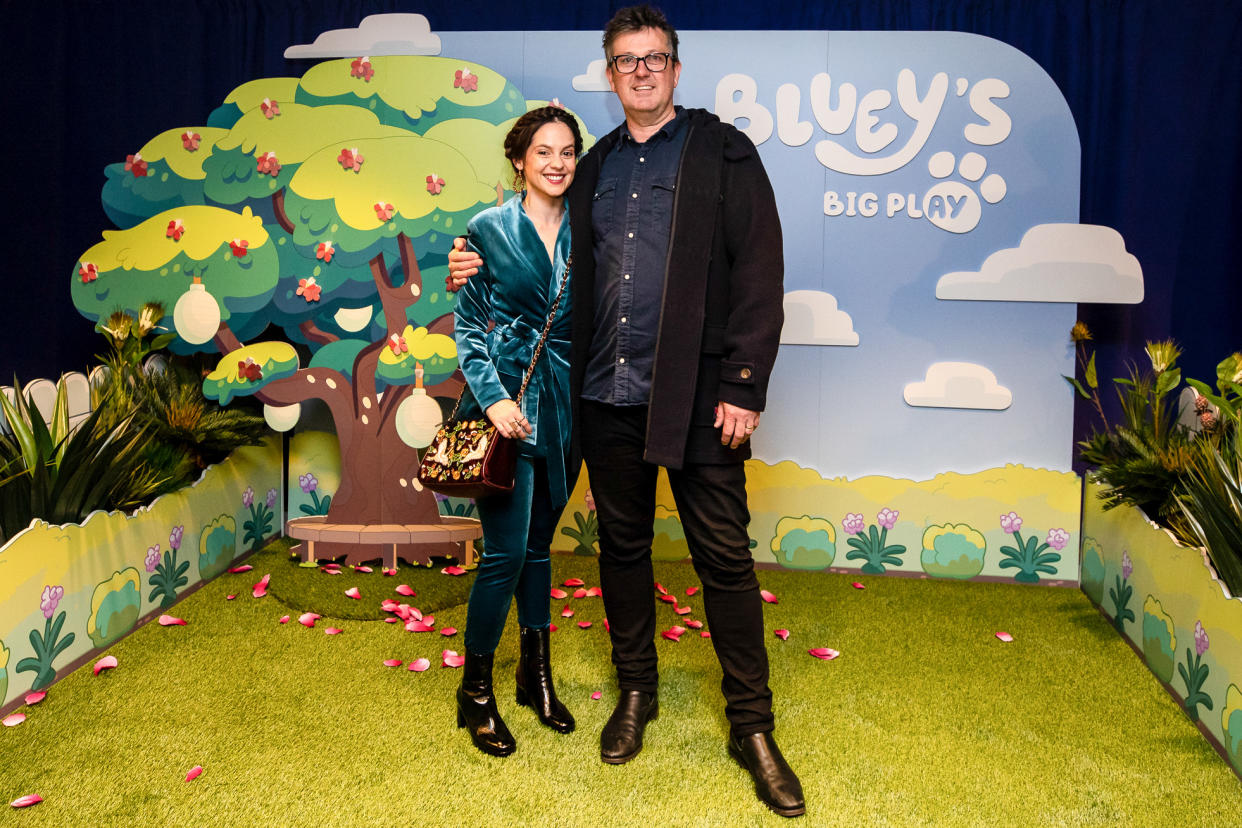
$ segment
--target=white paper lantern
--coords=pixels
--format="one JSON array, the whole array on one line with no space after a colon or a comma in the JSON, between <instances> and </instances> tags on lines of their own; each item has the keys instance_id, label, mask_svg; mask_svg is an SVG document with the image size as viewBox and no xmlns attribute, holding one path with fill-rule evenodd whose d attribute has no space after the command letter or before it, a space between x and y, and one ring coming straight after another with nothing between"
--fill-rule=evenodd
<instances>
[{"instance_id":1,"label":"white paper lantern","mask_svg":"<svg viewBox=\"0 0 1242 828\"><path fill-rule=\"evenodd\" d=\"M334 319L343 330L350 332L362 331L370 324L373 314L371 306L367 306L359 308L341 308L336 311Z\"/></svg>"},{"instance_id":2,"label":"white paper lantern","mask_svg":"<svg viewBox=\"0 0 1242 828\"><path fill-rule=\"evenodd\" d=\"M264 405L263 411L265 420L272 429L278 432L286 432L293 428L300 419L301 405L296 403L291 405L283 406Z\"/></svg>"},{"instance_id":3,"label":"white paper lantern","mask_svg":"<svg viewBox=\"0 0 1242 828\"><path fill-rule=\"evenodd\" d=\"M211 341L218 331L221 319L221 313L216 299L206 291L205 286L197 279L190 286L189 290L178 299L173 312L173 319L176 332L188 343L198 345Z\"/></svg>"},{"instance_id":4,"label":"white paper lantern","mask_svg":"<svg viewBox=\"0 0 1242 828\"><path fill-rule=\"evenodd\" d=\"M427 395L426 388L415 388L410 396L401 402L396 413L396 427L399 438L408 445L415 448L423 448L430 445L442 421L442 414L439 404Z\"/></svg>"}]
</instances>

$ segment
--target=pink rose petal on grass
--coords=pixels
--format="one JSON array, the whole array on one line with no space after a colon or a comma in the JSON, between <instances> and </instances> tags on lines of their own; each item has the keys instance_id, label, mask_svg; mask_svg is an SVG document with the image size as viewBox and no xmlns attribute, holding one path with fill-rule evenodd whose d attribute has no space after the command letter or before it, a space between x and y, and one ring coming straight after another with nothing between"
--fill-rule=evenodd
<instances>
[{"instance_id":1,"label":"pink rose petal on grass","mask_svg":"<svg viewBox=\"0 0 1242 828\"><path fill-rule=\"evenodd\" d=\"M442 653L442 666L455 668L463 666L465 658L459 655L454 651L445 649Z\"/></svg>"},{"instance_id":2,"label":"pink rose petal on grass","mask_svg":"<svg viewBox=\"0 0 1242 828\"><path fill-rule=\"evenodd\" d=\"M790 634L789 630L785 629L778 629L773 632L777 637L783 640L787 640Z\"/></svg>"},{"instance_id":3,"label":"pink rose petal on grass","mask_svg":"<svg viewBox=\"0 0 1242 828\"><path fill-rule=\"evenodd\" d=\"M429 625L433 625L435 621L435 616L428 614L429 615L422 616L420 620L424 623ZM417 612L417 608L414 608L413 612Z\"/></svg>"},{"instance_id":4,"label":"pink rose petal on grass","mask_svg":"<svg viewBox=\"0 0 1242 828\"><path fill-rule=\"evenodd\" d=\"M654 587L657 591L663 595L667 595L668 591L662 584L658 582L654 582Z\"/></svg>"},{"instance_id":5,"label":"pink rose petal on grass","mask_svg":"<svg viewBox=\"0 0 1242 828\"><path fill-rule=\"evenodd\" d=\"M357 587L353 587L345 591L345 595L353 599L358 600L362 597Z\"/></svg>"},{"instance_id":6,"label":"pink rose petal on grass","mask_svg":"<svg viewBox=\"0 0 1242 828\"><path fill-rule=\"evenodd\" d=\"M583 588L577 588L572 596L576 599L581 599L587 597L587 590Z\"/></svg>"},{"instance_id":7,"label":"pink rose petal on grass","mask_svg":"<svg viewBox=\"0 0 1242 828\"><path fill-rule=\"evenodd\" d=\"M676 605L676 600L675 596L666 593L659 596L659 600Z\"/></svg>"},{"instance_id":8,"label":"pink rose petal on grass","mask_svg":"<svg viewBox=\"0 0 1242 828\"><path fill-rule=\"evenodd\" d=\"M387 659L383 661L383 665L387 667L400 667L403 663L403 661L399 659Z\"/></svg>"},{"instance_id":9,"label":"pink rose petal on grass","mask_svg":"<svg viewBox=\"0 0 1242 828\"><path fill-rule=\"evenodd\" d=\"M287 624L290 620L290 615L285 615L280 618L278 623L283 624Z\"/></svg>"},{"instance_id":10,"label":"pink rose petal on grass","mask_svg":"<svg viewBox=\"0 0 1242 828\"><path fill-rule=\"evenodd\" d=\"M553 587L550 591L550 597L557 600L562 600L568 597L568 593L564 590Z\"/></svg>"},{"instance_id":11,"label":"pink rose petal on grass","mask_svg":"<svg viewBox=\"0 0 1242 828\"><path fill-rule=\"evenodd\" d=\"M674 603L674 612L677 614L682 616L690 614L692 610L691 606L679 607Z\"/></svg>"},{"instance_id":12,"label":"pink rose petal on grass","mask_svg":"<svg viewBox=\"0 0 1242 828\"><path fill-rule=\"evenodd\" d=\"M227 595L226 596L226 600L231 601L235 599L236 598L236 594L229 594Z\"/></svg>"},{"instance_id":13,"label":"pink rose petal on grass","mask_svg":"<svg viewBox=\"0 0 1242 828\"><path fill-rule=\"evenodd\" d=\"M419 658L409 664L408 669L409 671L418 672L426 671L430 666L430 661L425 658Z\"/></svg>"},{"instance_id":14,"label":"pink rose petal on grass","mask_svg":"<svg viewBox=\"0 0 1242 828\"><path fill-rule=\"evenodd\" d=\"M692 596L699 591L699 587L695 586L687 588L685 592L686 596Z\"/></svg>"},{"instance_id":15,"label":"pink rose petal on grass","mask_svg":"<svg viewBox=\"0 0 1242 828\"><path fill-rule=\"evenodd\" d=\"M686 628L679 626L674 626L668 630L662 631L661 636L670 641L678 642L681 636L686 632Z\"/></svg>"},{"instance_id":16,"label":"pink rose petal on grass","mask_svg":"<svg viewBox=\"0 0 1242 828\"><path fill-rule=\"evenodd\" d=\"M26 808L42 802L43 798L37 794L29 794L18 798L10 803L12 808Z\"/></svg>"},{"instance_id":17,"label":"pink rose petal on grass","mask_svg":"<svg viewBox=\"0 0 1242 828\"><path fill-rule=\"evenodd\" d=\"M775 604L778 603L777 597L772 593L767 590L761 589L760 594L764 602Z\"/></svg>"},{"instance_id":18,"label":"pink rose petal on grass","mask_svg":"<svg viewBox=\"0 0 1242 828\"><path fill-rule=\"evenodd\" d=\"M162 614L158 619L158 624L161 626L171 626L175 625L182 626L186 626L186 620L165 614Z\"/></svg>"},{"instance_id":19,"label":"pink rose petal on grass","mask_svg":"<svg viewBox=\"0 0 1242 828\"><path fill-rule=\"evenodd\" d=\"M310 612L306 612L299 616L298 621L301 624L309 628L314 628L316 620L322 617L318 614Z\"/></svg>"},{"instance_id":20,"label":"pink rose petal on grass","mask_svg":"<svg viewBox=\"0 0 1242 828\"><path fill-rule=\"evenodd\" d=\"M238 566L232 567L228 569L228 572L234 574L244 573L253 569L253 566L249 564L244 564Z\"/></svg>"},{"instance_id":21,"label":"pink rose petal on grass","mask_svg":"<svg viewBox=\"0 0 1242 828\"><path fill-rule=\"evenodd\" d=\"M458 565L452 565L442 569L440 573L452 576L459 576L465 574L466 570Z\"/></svg>"},{"instance_id":22,"label":"pink rose petal on grass","mask_svg":"<svg viewBox=\"0 0 1242 828\"><path fill-rule=\"evenodd\" d=\"M270 574L265 574L253 587L252 593L255 598L259 598L265 596L270 582Z\"/></svg>"},{"instance_id":23,"label":"pink rose petal on grass","mask_svg":"<svg viewBox=\"0 0 1242 828\"><path fill-rule=\"evenodd\" d=\"M14 712L0 721L5 727L14 727L24 722L27 717L25 713L19 712Z\"/></svg>"},{"instance_id":24,"label":"pink rose petal on grass","mask_svg":"<svg viewBox=\"0 0 1242 828\"><path fill-rule=\"evenodd\" d=\"M330 562L323 565L323 569L341 569L341 564L334 562Z\"/></svg>"},{"instance_id":25,"label":"pink rose petal on grass","mask_svg":"<svg viewBox=\"0 0 1242 828\"><path fill-rule=\"evenodd\" d=\"M1003 631L999 631L995 633L995 637L1004 642L1008 643L1013 641L1013 637L1010 633Z\"/></svg>"},{"instance_id":26,"label":"pink rose petal on grass","mask_svg":"<svg viewBox=\"0 0 1242 828\"><path fill-rule=\"evenodd\" d=\"M196 765L186 774L185 781L188 782L192 781L200 776L203 772L203 767L200 765Z\"/></svg>"},{"instance_id":27,"label":"pink rose petal on grass","mask_svg":"<svg viewBox=\"0 0 1242 828\"><path fill-rule=\"evenodd\" d=\"M559 629L558 628L555 624L550 624L549 629L550 632L555 632Z\"/></svg>"},{"instance_id":28,"label":"pink rose petal on grass","mask_svg":"<svg viewBox=\"0 0 1242 828\"><path fill-rule=\"evenodd\" d=\"M340 569L330 568L324 568L320 570L325 574L330 575L339 575L343 574Z\"/></svg>"},{"instance_id":29,"label":"pink rose petal on grass","mask_svg":"<svg viewBox=\"0 0 1242 828\"><path fill-rule=\"evenodd\" d=\"M405 628L407 631L417 633L434 631L434 626L421 620L412 620L406 623Z\"/></svg>"},{"instance_id":30,"label":"pink rose petal on grass","mask_svg":"<svg viewBox=\"0 0 1242 828\"><path fill-rule=\"evenodd\" d=\"M390 618L392 617L383 619L385 623L399 623L401 619L395 618Z\"/></svg>"},{"instance_id":31,"label":"pink rose petal on grass","mask_svg":"<svg viewBox=\"0 0 1242 828\"><path fill-rule=\"evenodd\" d=\"M568 587L578 587L585 586L585 582L578 578L570 578L565 580L562 585Z\"/></svg>"},{"instance_id":32,"label":"pink rose petal on grass","mask_svg":"<svg viewBox=\"0 0 1242 828\"><path fill-rule=\"evenodd\" d=\"M821 660L832 660L840 656L840 652L833 649L824 647L808 649L809 654Z\"/></svg>"},{"instance_id":33,"label":"pink rose petal on grass","mask_svg":"<svg viewBox=\"0 0 1242 828\"><path fill-rule=\"evenodd\" d=\"M605 630L610 632L610 625L608 619L605 617L603 620L603 624L605 628Z\"/></svg>"},{"instance_id":34,"label":"pink rose petal on grass","mask_svg":"<svg viewBox=\"0 0 1242 828\"><path fill-rule=\"evenodd\" d=\"M332 627L328 627L323 631L328 635L337 635L343 632L343 630L339 628Z\"/></svg>"},{"instance_id":35,"label":"pink rose petal on grass","mask_svg":"<svg viewBox=\"0 0 1242 828\"><path fill-rule=\"evenodd\" d=\"M372 568L365 566L356 566L354 571L365 574L369 574L373 572Z\"/></svg>"},{"instance_id":36,"label":"pink rose petal on grass","mask_svg":"<svg viewBox=\"0 0 1242 828\"><path fill-rule=\"evenodd\" d=\"M701 629L703 626L703 622L693 619L687 619L685 623L689 627L695 629Z\"/></svg>"},{"instance_id":37,"label":"pink rose petal on grass","mask_svg":"<svg viewBox=\"0 0 1242 828\"><path fill-rule=\"evenodd\" d=\"M701 631L700 634L701 637L706 639L710 639L711 635L709 631Z\"/></svg>"},{"instance_id":38,"label":"pink rose petal on grass","mask_svg":"<svg viewBox=\"0 0 1242 828\"><path fill-rule=\"evenodd\" d=\"M396 587L394 591L398 594L409 597L416 596L416 592L412 588L405 584L401 584Z\"/></svg>"},{"instance_id":39,"label":"pink rose petal on grass","mask_svg":"<svg viewBox=\"0 0 1242 828\"><path fill-rule=\"evenodd\" d=\"M114 656L108 655L98 660L93 667L93 673L97 676L104 670L116 668L118 664L117 660Z\"/></svg>"},{"instance_id":40,"label":"pink rose petal on grass","mask_svg":"<svg viewBox=\"0 0 1242 828\"><path fill-rule=\"evenodd\" d=\"M598 691L591 693L590 698L593 700L600 700L602 697L602 693Z\"/></svg>"},{"instance_id":41,"label":"pink rose petal on grass","mask_svg":"<svg viewBox=\"0 0 1242 828\"><path fill-rule=\"evenodd\" d=\"M588 621L578 621L578 627L584 629L590 628L592 626L592 622Z\"/></svg>"},{"instance_id":42,"label":"pink rose petal on grass","mask_svg":"<svg viewBox=\"0 0 1242 828\"><path fill-rule=\"evenodd\" d=\"M588 597L602 597L602 592L601 588L597 587L592 587L586 591Z\"/></svg>"},{"instance_id":43,"label":"pink rose petal on grass","mask_svg":"<svg viewBox=\"0 0 1242 828\"><path fill-rule=\"evenodd\" d=\"M565 605L561 613L561 616L566 618L574 616L574 612L569 605Z\"/></svg>"},{"instance_id":44,"label":"pink rose petal on grass","mask_svg":"<svg viewBox=\"0 0 1242 828\"><path fill-rule=\"evenodd\" d=\"M439 633L443 636L452 636L457 633L457 629L453 627L442 627Z\"/></svg>"},{"instance_id":45,"label":"pink rose petal on grass","mask_svg":"<svg viewBox=\"0 0 1242 828\"><path fill-rule=\"evenodd\" d=\"M24 699L25 704L29 706L35 705L42 701L47 695L47 691L35 691L27 694Z\"/></svg>"},{"instance_id":46,"label":"pink rose petal on grass","mask_svg":"<svg viewBox=\"0 0 1242 828\"><path fill-rule=\"evenodd\" d=\"M394 576L397 574L397 570L394 568L385 568L381 570L383 575L388 576Z\"/></svg>"},{"instance_id":47,"label":"pink rose petal on grass","mask_svg":"<svg viewBox=\"0 0 1242 828\"><path fill-rule=\"evenodd\" d=\"M862 590L866 588L862 583L858 582L852 582L851 586L856 589Z\"/></svg>"}]
</instances>

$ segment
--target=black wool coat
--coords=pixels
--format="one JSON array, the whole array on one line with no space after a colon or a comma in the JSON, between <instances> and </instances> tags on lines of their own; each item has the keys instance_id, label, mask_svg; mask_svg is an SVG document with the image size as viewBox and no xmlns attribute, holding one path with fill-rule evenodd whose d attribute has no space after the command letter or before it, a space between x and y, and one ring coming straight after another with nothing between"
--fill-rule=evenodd
<instances>
[{"instance_id":1,"label":"black wool coat","mask_svg":"<svg viewBox=\"0 0 1242 828\"><path fill-rule=\"evenodd\" d=\"M673 214L649 406L645 460L677 470L687 463L738 463L750 457L749 441L735 450L720 445L720 431L712 427L717 400L755 411L764 411L769 378L776 357L783 320L783 255L781 230L774 195L756 148L744 134L703 109L687 110L687 132L674 191ZM575 424L596 319L594 303L596 273L591 208L603 160L619 139L620 126L603 138L581 159L568 194L572 233L574 291L571 384Z\"/></svg>"}]
</instances>

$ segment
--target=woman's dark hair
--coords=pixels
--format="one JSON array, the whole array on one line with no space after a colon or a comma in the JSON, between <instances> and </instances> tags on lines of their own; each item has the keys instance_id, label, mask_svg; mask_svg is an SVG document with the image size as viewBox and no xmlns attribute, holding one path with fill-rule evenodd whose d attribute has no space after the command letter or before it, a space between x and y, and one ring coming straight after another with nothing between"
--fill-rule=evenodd
<instances>
[{"instance_id":1,"label":"woman's dark hair","mask_svg":"<svg viewBox=\"0 0 1242 828\"><path fill-rule=\"evenodd\" d=\"M583 148L582 137L575 117L562 107L550 105L534 109L519 117L506 136L503 145L505 155L514 169L516 181L521 179L517 170L516 161L524 158L537 131L546 124L556 122L565 124L573 136L575 155L581 155Z\"/></svg>"},{"instance_id":2,"label":"woman's dark hair","mask_svg":"<svg viewBox=\"0 0 1242 828\"><path fill-rule=\"evenodd\" d=\"M678 63L678 49L679 41L676 31L668 22L662 11L646 4L619 9L606 26L603 35L603 46L607 60L613 58L612 45L616 38L621 35L649 28L661 31L665 34L672 54L671 62Z\"/></svg>"}]
</instances>

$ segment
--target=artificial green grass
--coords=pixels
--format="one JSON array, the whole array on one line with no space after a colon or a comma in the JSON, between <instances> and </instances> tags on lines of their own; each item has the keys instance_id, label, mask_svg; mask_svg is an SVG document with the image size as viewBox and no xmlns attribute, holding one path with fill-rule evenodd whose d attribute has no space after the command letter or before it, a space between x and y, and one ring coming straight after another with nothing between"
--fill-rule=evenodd
<instances>
[{"instance_id":1,"label":"artificial green grass","mask_svg":"<svg viewBox=\"0 0 1242 828\"><path fill-rule=\"evenodd\" d=\"M441 649L463 650L461 634L407 633L399 625L342 616L376 607L402 581L420 593L408 601L428 612L435 602L463 599L472 575L449 577L434 569L402 567L397 578L353 573L335 576L298 568L281 547L255 557L252 573L220 576L171 610L189 625L163 628L150 623L112 648L120 666L97 677L86 667L60 681L20 726L0 730L0 799L38 792L46 802L3 815L11 825L359 826L364 825L786 825L756 801L747 775L726 756L719 670L708 642L691 629L676 643L661 639L661 715L648 729L645 749L626 766L607 766L598 760L598 734L616 698L599 598L553 600L553 657L558 690L579 721L574 734L556 735L512 701L517 624L512 615L496 660L501 711L519 743L517 754L500 760L477 753L455 723L453 695L461 670L439 667ZM768 637L779 743L805 783L809 825L1225 825L1242 813L1242 785L1081 592L1065 589L868 577L865 591L850 588L855 576L763 570L760 579L780 600L765 607L767 629L789 628L789 641ZM661 564L656 577L701 619L701 597L683 594L698 581L687 564ZM592 558L553 556L554 578L599 583ZM276 620L308 609L337 611L312 629ZM465 605L436 606L436 626L464 627ZM384 658L432 660L426 673L383 667ZM269 597L252 599L249 587L265 572L273 574ZM842 657L826 663L806 654L815 645L839 649ZM682 620L659 603L662 630ZM194 764L206 769L194 783L182 780ZM353 584L363 592L361 602L342 597ZM1016 637L1007 645L993 637L1002 628Z\"/></svg>"}]
</instances>

